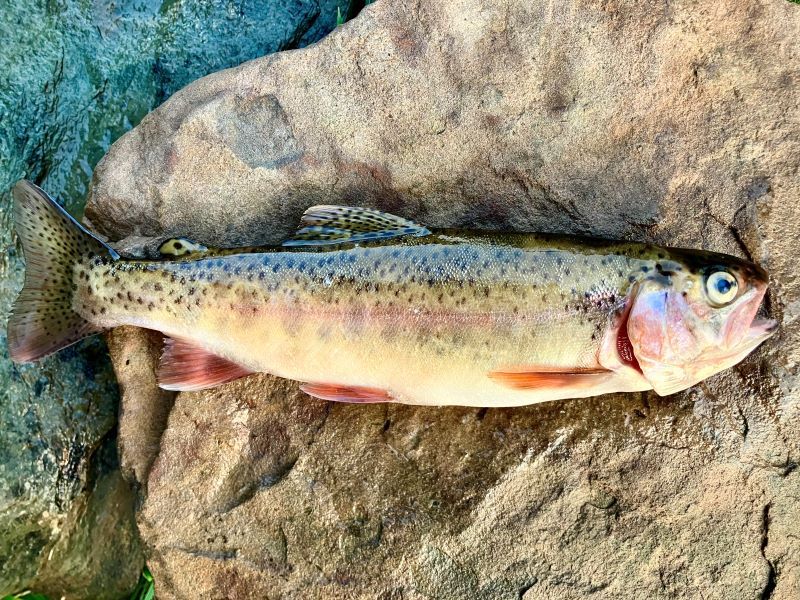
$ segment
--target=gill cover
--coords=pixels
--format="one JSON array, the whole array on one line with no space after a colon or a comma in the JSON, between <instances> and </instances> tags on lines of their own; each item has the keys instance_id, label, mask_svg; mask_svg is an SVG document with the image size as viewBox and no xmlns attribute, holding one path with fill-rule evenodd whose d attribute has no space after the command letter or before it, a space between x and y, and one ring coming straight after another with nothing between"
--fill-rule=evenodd
<instances>
[{"instance_id":1,"label":"gill cover","mask_svg":"<svg viewBox=\"0 0 800 600\"><path fill-rule=\"evenodd\" d=\"M644 376L659 395L668 395L682 390L694 384L685 366L689 362L697 358L698 341L691 327L691 322L688 318L688 307L682 296L652 281L646 281L641 284L629 315L627 331L634 353Z\"/></svg>"}]
</instances>

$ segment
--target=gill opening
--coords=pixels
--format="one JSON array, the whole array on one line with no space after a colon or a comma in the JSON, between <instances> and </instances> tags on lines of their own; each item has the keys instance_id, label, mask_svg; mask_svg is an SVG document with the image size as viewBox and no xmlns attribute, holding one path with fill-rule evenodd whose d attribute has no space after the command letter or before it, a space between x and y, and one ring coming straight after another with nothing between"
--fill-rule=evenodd
<instances>
[{"instance_id":1,"label":"gill opening","mask_svg":"<svg viewBox=\"0 0 800 600\"><path fill-rule=\"evenodd\" d=\"M642 369L637 359L631 342L628 333L628 324L630 312L632 308L633 302L630 302L628 306L626 307L617 332L616 341L616 348L620 361L625 365L633 368L643 375Z\"/></svg>"}]
</instances>

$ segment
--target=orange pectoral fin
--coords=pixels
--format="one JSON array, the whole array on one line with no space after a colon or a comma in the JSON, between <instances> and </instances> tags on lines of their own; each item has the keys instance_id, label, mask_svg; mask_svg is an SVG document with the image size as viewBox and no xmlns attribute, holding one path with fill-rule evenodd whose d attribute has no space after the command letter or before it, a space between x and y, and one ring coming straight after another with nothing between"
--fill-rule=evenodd
<instances>
[{"instance_id":1,"label":"orange pectoral fin","mask_svg":"<svg viewBox=\"0 0 800 600\"><path fill-rule=\"evenodd\" d=\"M304 392L316 398L329 401L351 403L371 403L392 402L394 399L388 391L378 388L322 383L302 383L300 389Z\"/></svg>"},{"instance_id":2,"label":"orange pectoral fin","mask_svg":"<svg viewBox=\"0 0 800 600\"><path fill-rule=\"evenodd\" d=\"M158 383L160 387L167 390L182 391L196 391L213 387L248 375L252 372L237 364L211 353L187 340L169 338L165 338L165 344L157 374Z\"/></svg>"},{"instance_id":3,"label":"orange pectoral fin","mask_svg":"<svg viewBox=\"0 0 800 600\"><path fill-rule=\"evenodd\" d=\"M527 366L529 367L512 368L493 371L489 373L489 377L500 384L513 389L521 390L551 388L559 389L567 387L577 389L584 389L597 384L604 380L612 371L605 369L580 368L572 369L561 369L549 367L543 367Z\"/></svg>"}]
</instances>

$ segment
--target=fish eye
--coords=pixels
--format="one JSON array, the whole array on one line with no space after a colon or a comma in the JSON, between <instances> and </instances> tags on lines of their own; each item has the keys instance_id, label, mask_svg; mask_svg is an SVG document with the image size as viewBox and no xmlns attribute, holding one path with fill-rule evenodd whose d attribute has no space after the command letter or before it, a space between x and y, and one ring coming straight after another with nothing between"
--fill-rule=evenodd
<instances>
[{"instance_id":1,"label":"fish eye","mask_svg":"<svg viewBox=\"0 0 800 600\"><path fill-rule=\"evenodd\" d=\"M728 304L736 298L738 290L738 282L734 275L727 271L721 270L712 272L707 278L705 286L707 295L712 304L719 306L723 306Z\"/></svg>"}]
</instances>

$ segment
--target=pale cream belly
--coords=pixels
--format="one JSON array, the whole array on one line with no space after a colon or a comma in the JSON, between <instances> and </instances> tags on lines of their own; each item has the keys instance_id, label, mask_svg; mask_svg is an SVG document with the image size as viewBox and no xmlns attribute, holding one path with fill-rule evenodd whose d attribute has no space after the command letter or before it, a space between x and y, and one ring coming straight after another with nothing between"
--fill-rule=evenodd
<instances>
[{"instance_id":1,"label":"pale cream belly","mask_svg":"<svg viewBox=\"0 0 800 600\"><path fill-rule=\"evenodd\" d=\"M353 319L331 314L321 307L313 307L303 310L272 307L252 314L247 311L209 311L178 323L165 323L157 328L169 335L191 339L210 352L222 356L255 372L265 372L301 382L321 383L385 389L396 402L421 405L452 405L490 407L515 406L566 398L587 397L611 392L640 391L651 388L641 377L631 377L624 372L614 372L597 379L592 385L565 386L518 390L499 383L489 376L491 369L504 365L523 365L531 362L522 345L511 343L500 334L484 352L476 352L475 345L487 343L479 334L460 336L456 330L454 340L435 340L421 343L430 324L407 317L401 332L394 332L398 324L377 319ZM551 359L563 361L559 347L553 346ZM417 328L417 335L407 336L408 329Z\"/></svg>"}]
</instances>

